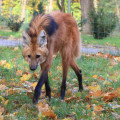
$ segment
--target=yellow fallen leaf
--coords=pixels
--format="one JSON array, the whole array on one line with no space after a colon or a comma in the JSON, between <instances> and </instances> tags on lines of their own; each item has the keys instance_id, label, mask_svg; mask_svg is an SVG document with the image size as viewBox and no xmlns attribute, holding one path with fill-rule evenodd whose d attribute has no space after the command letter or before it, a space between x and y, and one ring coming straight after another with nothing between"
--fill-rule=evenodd
<instances>
[{"instance_id":1,"label":"yellow fallen leaf","mask_svg":"<svg viewBox=\"0 0 120 120\"><path fill-rule=\"evenodd\" d=\"M97 75L93 75L93 78L96 79L97 77Z\"/></svg>"},{"instance_id":2,"label":"yellow fallen leaf","mask_svg":"<svg viewBox=\"0 0 120 120\"><path fill-rule=\"evenodd\" d=\"M22 82L29 80L31 78L31 74L25 74L19 79L21 79L21 83Z\"/></svg>"},{"instance_id":3,"label":"yellow fallen leaf","mask_svg":"<svg viewBox=\"0 0 120 120\"><path fill-rule=\"evenodd\" d=\"M99 91L97 90L101 90L100 86L98 85L94 85L96 86L91 86L87 87L90 88L88 89L94 92Z\"/></svg>"},{"instance_id":4,"label":"yellow fallen leaf","mask_svg":"<svg viewBox=\"0 0 120 120\"><path fill-rule=\"evenodd\" d=\"M38 82L34 82L31 86L32 87L36 87L36 86Z\"/></svg>"},{"instance_id":5,"label":"yellow fallen leaf","mask_svg":"<svg viewBox=\"0 0 120 120\"><path fill-rule=\"evenodd\" d=\"M1 96L0 97L0 98L4 103L5 99Z\"/></svg>"},{"instance_id":6,"label":"yellow fallen leaf","mask_svg":"<svg viewBox=\"0 0 120 120\"><path fill-rule=\"evenodd\" d=\"M7 62L4 66L4 68L10 69L10 64L8 63Z\"/></svg>"}]
</instances>

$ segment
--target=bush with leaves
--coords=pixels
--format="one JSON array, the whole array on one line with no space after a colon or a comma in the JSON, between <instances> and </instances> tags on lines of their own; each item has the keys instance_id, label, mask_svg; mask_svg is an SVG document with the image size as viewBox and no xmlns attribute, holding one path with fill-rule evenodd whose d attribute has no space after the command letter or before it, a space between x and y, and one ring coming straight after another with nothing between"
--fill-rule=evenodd
<instances>
[{"instance_id":1,"label":"bush with leaves","mask_svg":"<svg viewBox=\"0 0 120 120\"><path fill-rule=\"evenodd\" d=\"M102 39L108 36L115 28L118 21L118 18L115 13L109 13L105 12L101 7L101 9L95 10L95 9L90 12L90 20L93 33L94 38L97 39Z\"/></svg>"},{"instance_id":2,"label":"bush with leaves","mask_svg":"<svg viewBox=\"0 0 120 120\"><path fill-rule=\"evenodd\" d=\"M33 15L34 16L38 15L39 14L44 13L44 11L43 2L40 2L37 7L38 9L38 11L34 10ZM35 6L35 3L33 1L33 6Z\"/></svg>"},{"instance_id":3,"label":"bush with leaves","mask_svg":"<svg viewBox=\"0 0 120 120\"><path fill-rule=\"evenodd\" d=\"M19 16L15 15L17 16L11 16L7 21L7 25L11 30L15 32L19 31L19 30L22 25L24 21L25 20L20 21L22 20L19 20Z\"/></svg>"}]
</instances>

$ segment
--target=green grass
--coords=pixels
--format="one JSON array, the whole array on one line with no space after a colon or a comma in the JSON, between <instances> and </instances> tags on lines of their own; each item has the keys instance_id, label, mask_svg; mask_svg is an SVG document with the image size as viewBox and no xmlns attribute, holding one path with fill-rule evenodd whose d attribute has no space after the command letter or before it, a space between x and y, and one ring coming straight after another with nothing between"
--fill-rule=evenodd
<instances>
[{"instance_id":1,"label":"green grass","mask_svg":"<svg viewBox=\"0 0 120 120\"><path fill-rule=\"evenodd\" d=\"M54 91L55 97L54 94L50 102L48 100L47 102L50 106L57 116L58 119L64 119L69 117L70 120L71 120L70 117L76 120L80 120L81 119L85 120L100 119L104 119L115 120L115 118L112 114L112 112L114 112L120 114L120 108L116 109L113 110L111 106L115 104L116 106L116 104L120 105L120 98L117 98L112 101L114 102L109 102L109 103L102 100L102 98L92 98L88 101L85 101L85 97L89 94L89 90L88 87L94 83L100 86L101 90L104 92L109 92L109 88L113 88L113 91L120 87L120 74L119 76L120 70L120 64L118 61L117 65L111 65L113 61L114 60L108 59L110 58L106 59L100 57L90 56L89 57L84 55L79 60L78 58L77 63L82 70L83 76L83 80L84 90L82 93L75 91L74 95L78 97L79 97L80 101L78 102L72 99L70 103L64 102L64 103L61 101L59 96L56 95L60 93L60 88L62 76L61 63L61 59L59 55L55 58L54 58L51 70L51 74L49 76L50 85L52 90L53 93ZM14 50L14 48L4 48L0 47L0 61L2 60L6 60L10 65L10 69L5 68L3 65L0 65L0 80L1 80L5 79L5 83L1 83L4 84L10 89L15 88L19 88L23 90L21 92L15 92L14 94L8 95L4 95L5 92L0 91L0 96L3 96L4 99L9 101L7 105L0 103L0 106L4 107L5 110L3 114L4 118L9 119L11 118L21 120L35 120L39 118L38 115L38 111L34 105L32 103L32 99L28 96L26 91L23 89L27 90L26 89L23 85L20 80L20 76L17 76L16 73L17 70L22 70L24 74L24 72L29 72L32 74L34 73L29 70L28 64L23 60L22 54L22 50L20 47L18 50ZM73 81L76 77L76 76L72 69L70 69L68 74L67 85L67 90L75 90L75 88L78 88L77 81ZM99 113L99 114L94 115L94 110L92 106L89 110L86 106L89 104L94 106L103 105L104 111ZM102 76L105 80L103 81L96 79L93 78L93 75ZM29 82L33 82L37 81L33 76L29 81ZM66 94L66 98L72 97L73 95ZM104 84L104 81L108 82L110 84ZM15 81L15 86L9 83L14 83ZM40 68L38 68L37 72L39 73ZM44 120L48 120L47 118L43 118ZM41 99L45 99L44 97ZM14 116L10 116L10 114L12 115Z\"/></svg>"},{"instance_id":2,"label":"green grass","mask_svg":"<svg viewBox=\"0 0 120 120\"><path fill-rule=\"evenodd\" d=\"M112 36L102 39L94 39L94 37L90 35L87 35L83 34L82 36L82 40L83 44L89 44L98 45L109 46L113 46L120 47L120 37L118 36Z\"/></svg>"},{"instance_id":3,"label":"green grass","mask_svg":"<svg viewBox=\"0 0 120 120\"><path fill-rule=\"evenodd\" d=\"M9 30L4 30L0 29L0 36L9 37L17 38L21 38L22 34L21 32L13 32Z\"/></svg>"}]
</instances>

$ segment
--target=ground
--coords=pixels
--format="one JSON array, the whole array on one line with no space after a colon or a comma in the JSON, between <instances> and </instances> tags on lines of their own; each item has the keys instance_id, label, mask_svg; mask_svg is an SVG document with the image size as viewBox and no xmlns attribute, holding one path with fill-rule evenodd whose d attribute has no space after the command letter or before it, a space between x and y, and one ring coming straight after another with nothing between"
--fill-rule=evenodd
<instances>
[{"instance_id":1,"label":"ground","mask_svg":"<svg viewBox=\"0 0 120 120\"><path fill-rule=\"evenodd\" d=\"M32 105L32 98L35 86L39 78L40 69L39 67L37 71L33 72L30 71L27 63L23 60L22 53L22 48L14 47L16 48L11 48L7 47L7 48L0 47L0 101L1 101L0 105L0 109L1 119L3 118L7 120L11 118L13 119L26 120L35 120L37 119L42 120L55 119L60 120L64 120L97 119L97 120L102 119L109 119L111 120L120 119L120 74L119 76L120 70L120 57L116 56L111 56L113 55L99 53L94 55L88 55L86 54L82 55L81 59L77 59L77 63L82 70L83 76L83 84L84 88L83 92L78 92L78 84L76 76L72 69L69 70L67 83L67 87L65 101L60 101L60 89L62 74L61 59L59 55L54 58L53 62L52 67L49 73L49 79L52 92L52 98L50 102L45 96L45 90L43 85L40 99L37 105Z\"/></svg>"}]
</instances>

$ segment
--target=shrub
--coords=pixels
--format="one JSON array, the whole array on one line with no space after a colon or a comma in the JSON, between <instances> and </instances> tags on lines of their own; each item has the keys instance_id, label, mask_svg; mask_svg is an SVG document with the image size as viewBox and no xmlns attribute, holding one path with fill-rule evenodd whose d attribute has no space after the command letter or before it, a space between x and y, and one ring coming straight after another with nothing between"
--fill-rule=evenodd
<instances>
[{"instance_id":1,"label":"shrub","mask_svg":"<svg viewBox=\"0 0 120 120\"><path fill-rule=\"evenodd\" d=\"M34 10L33 15L34 16L38 15L39 14L44 13L44 11L43 2L40 2L37 7L38 9L38 11ZM33 3L33 6L35 6L35 3Z\"/></svg>"},{"instance_id":2,"label":"shrub","mask_svg":"<svg viewBox=\"0 0 120 120\"><path fill-rule=\"evenodd\" d=\"M19 16L15 15L17 16L10 16L12 17L7 20L7 25L11 30L15 32L19 31L20 28L24 21L20 21L19 18Z\"/></svg>"},{"instance_id":3,"label":"shrub","mask_svg":"<svg viewBox=\"0 0 120 120\"><path fill-rule=\"evenodd\" d=\"M98 39L102 39L106 37L113 31L116 26L116 24L118 20L118 17L114 14L116 13L109 13L105 12L102 8L96 11L94 10L93 9L90 13L90 20L93 33L94 38Z\"/></svg>"}]
</instances>

